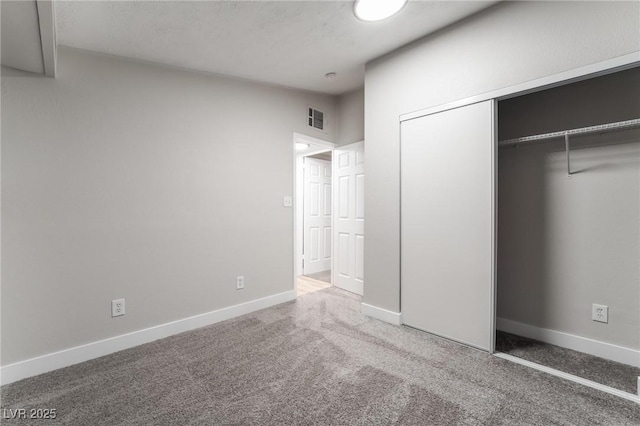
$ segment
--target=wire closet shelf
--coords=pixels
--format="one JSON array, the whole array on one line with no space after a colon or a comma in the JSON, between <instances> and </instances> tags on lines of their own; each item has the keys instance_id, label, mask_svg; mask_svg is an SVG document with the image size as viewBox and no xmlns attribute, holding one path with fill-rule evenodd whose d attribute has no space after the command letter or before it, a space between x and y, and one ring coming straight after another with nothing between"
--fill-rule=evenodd
<instances>
[{"instance_id":1,"label":"wire closet shelf","mask_svg":"<svg viewBox=\"0 0 640 426\"><path fill-rule=\"evenodd\" d=\"M587 134L602 133L640 128L640 119L633 119L622 121L561 131L547 133L511 139L499 141L497 146L516 146L520 144L554 138L564 137L566 154L567 174L569 178L572 175L570 162L570 144L569 140L570 136L574 136Z\"/></svg>"},{"instance_id":2,"label":"wire closet shelf","mask_svg":"<svg viewBox=\"0 0 640 426\"><path fill-rule=\"evenodd\" d=\"M603 133L613 131L624 130L636 128L640 128L640 118L636 119L610 123L586 127L554 132L523 137L499 141L499 146L509 146L529 142L565 136L566 135L571 136L594 133Z\"/></svg>"}]
</instances>

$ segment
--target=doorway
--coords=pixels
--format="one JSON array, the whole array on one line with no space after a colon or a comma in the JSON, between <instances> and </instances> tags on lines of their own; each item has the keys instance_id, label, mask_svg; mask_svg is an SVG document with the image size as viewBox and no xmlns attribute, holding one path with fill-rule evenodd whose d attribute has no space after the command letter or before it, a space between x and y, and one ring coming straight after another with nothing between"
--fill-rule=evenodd
<instances>
[{"instance_id":1,"label":"doorway","mask_svg":"<svg viewBox=\"0 0 640 426\"><path fill-rule=\"evenodd\" d=\"M295 185L294 241L295 265L294 283L299 294L333 286L362 296L364 289L364 166L364 141L336 147L333 143L294 133ZM311 289L303 283L312 283Z\"/></svg>"},{"instance_id":2,"label":"doorway","mask_svg":"<svg viewBox=\"0 0 640 426\"><path fill-rule=\"evenodd\" d=\"M295 178L295 261L295 275L294 279L295 287L299 296L332 287L332 261L333 219L332 162L334 144L307 136L294 134Z\"/></svg>"}]
</instances>

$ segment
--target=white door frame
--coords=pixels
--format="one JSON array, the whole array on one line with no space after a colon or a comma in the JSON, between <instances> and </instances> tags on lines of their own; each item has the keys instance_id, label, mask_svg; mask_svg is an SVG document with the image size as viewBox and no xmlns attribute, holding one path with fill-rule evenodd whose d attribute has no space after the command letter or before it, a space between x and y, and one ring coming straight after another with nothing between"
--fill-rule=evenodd
<instances>
[{"instance_id":1,"label":"white door frame","mask_svg":"<svg viewBox=\"0 0 640 426\"><path fill-rule=\"evenodd\" d=\"M292 144L294 177L293 182L293 246L294 250L293 263L293 275L292 286L295 291L297 278L302 272L302 247L301 224L303 211L302 208L302 198L299 192L303 189L299 183L298 180L302 170L301 166L303 157L324 152L331 152L332 154L337 144L295 132L294 131ZM307 144L310 146L308 150L300 151L296 149L297 142ZM332 271L334 267L334 261L332 255L331 264ZM332 213L331 225L333 230L333 224L334 216ZM334 202L333 197L333 186L332 189L332 207Z\"/></svg>"},{"instance_id":2,"label":"white door frame","mask_svg":"<svg viewBox=\"0 0 640 426\"><path fill-rule=\"evenodd\" d=\"M580 81L589 79L640 66L640 52L634 52L629 54L551 75L500 89L455 101L399 115L400 122L472 104L494 99L500 101Z\"/></svg>"}]
</instances>

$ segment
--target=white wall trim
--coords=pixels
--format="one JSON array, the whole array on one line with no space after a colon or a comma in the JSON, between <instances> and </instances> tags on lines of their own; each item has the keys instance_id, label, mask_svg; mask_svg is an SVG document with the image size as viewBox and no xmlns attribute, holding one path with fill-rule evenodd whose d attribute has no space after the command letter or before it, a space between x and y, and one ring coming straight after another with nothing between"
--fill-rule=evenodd
<instances>
[{"instance_id":1,"label":"white wall trim","mask_svg":"<svg viewBox=\"0 0 640 426\"><path fill-rule=\"evenodd\" d=\"M296 290L286 292L273 295L232 306L136 331L63 350L1 367L0 372L0 384L5 385L23 379L79 363L180 333L216 323L296 299Z\"/></svg>"},{"instance_id":2,"label":"white wall trim","mask_svg":"<svg viewBox=\"0 0 640 426\"><path fill-rule=\"evenodd\" d=\"M502 353L496 353L495 356L506 360L556 376L573 382L623 398L640 404L640 396L636 395L589 380L576 376L548 367L506 354Z\"/></svg>"},{"instance_id":3,"label":"white wall trim","mask_svg":"<svg viewBox=\"0 0 640 426\"><path fill-rule=\"evenodd\" d=\"M502 318L497 318L496 328L499 330L563 347L636 367L640 367L640 351L633 349L599 341L592 339L557 331L538 327Z\"/></svg>"},{"instance_id":4,"label":"white wall trim","mask_svg":"<svg viewBox=\"0 0 640 426\"><path fill-rule=\"evenodd\" d=\"M402 318L401 313L391 311L378 307L364 303L361 303L361 313L364 315L386 322L395 325L402 325Z\"/></svg>"},{"instance_id":5,"label":"white wall trim","mask_svg":"<svg viewBox=\"0 0 640 426\"><path fill-rule=\"evenodd\" d=\"M476 103L492 99L497 99L501 100L542 90L607 74L612 72L619 71L637 66L640 61L640 51L638 51L600 62L595 63L533 80L456 101L411 112L400 115L399 120L401 122Z\"/></svg>"},{"instance_id":6,"label":"white wall trim","mask_svg":"<svg viewBox=\"0 0 640 426\"><path fill-rule=\"evenodd\" d=\"M293 133L294 145L294 149L296 142L307 143L321 147L332 149L337 145L332 142L326 140L320 139L307 135L295 132ZM306 153L306 152L302 155L313 155L313 153ZM294 153L296 153L295 149Z\"/></svg>"}]
</instances>

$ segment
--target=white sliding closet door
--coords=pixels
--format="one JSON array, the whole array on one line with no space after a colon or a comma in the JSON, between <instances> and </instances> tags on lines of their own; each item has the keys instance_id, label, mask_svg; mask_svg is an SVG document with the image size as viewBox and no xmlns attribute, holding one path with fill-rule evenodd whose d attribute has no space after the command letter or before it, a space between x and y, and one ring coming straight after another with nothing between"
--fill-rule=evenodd
<instances>
[{"instance_id":1,"label":"white sliding closet door","mask_svg":"<svg viewBox=\"0 0 640 426\"><path fill-rule=\"evenodd\" d=\"M495 142L494 133L494 101L486 101L406 121L401 124L401 309L404 324L466 344L492 352L494 344L494 260L494 216L495 212L494 187Z\"/></svg>"}]
</instances>

